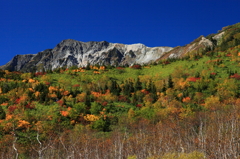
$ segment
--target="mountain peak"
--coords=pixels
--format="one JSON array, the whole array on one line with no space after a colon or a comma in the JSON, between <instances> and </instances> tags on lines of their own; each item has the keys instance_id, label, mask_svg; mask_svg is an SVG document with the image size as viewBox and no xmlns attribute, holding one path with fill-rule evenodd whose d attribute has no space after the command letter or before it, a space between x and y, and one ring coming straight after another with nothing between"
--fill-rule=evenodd
<instances>
[{"instance_id":1,"label":"mountain peak","mask_svg":"<svg viewBox=\"0 0 240 159\"><path fill-rule=\"evenodd\" d=\"M240 31L240 23L225 27L220 31L216 34L211 34L206 37L201 36L189 44L185 45L186 46L171 48L173 47L148 47L141 43L133 44L110 43L106 41L95 41L83 42L71 39L66 39L57 44L53 49L49 49L38 53L33 55L19 55L15 56L12 60L5 65L0 67L0 69L9 69L13 71L38 71L58 68L59 67L70 67L75 65L80 67L89 64L93 65L97 64L102 65L115 65L113 66L121 65L146 64L157 61L161 59L174 58L180 58L192 53L196 53L200 50L211 48L212 49L216 46L220 47L221 50L225 50L229 47L233 47L239 43ZM237 40L233 41L231 40L235 38L239 38Z\"/></svg>"},{"instance_id":2,"label":"mountain peak","mask_svg":"<svg viewBox=\"0 0 240 159\"><path fill-rule=\"evenodd\" d=\"M51 50L46 50L28 58L23 62L19 62L23 58L16 58L20 60L12 60L8 63L9 67L2 66L3 69L8 68L15 71L30 71L29 67L32 68L31 71L40 71L43 69L47 70L65 66L70 67L75 65L80 67L81 66L86 66L88 63L92 65L98 64L103 65L131 65L135 63L142 64L152 62L158 58L159 58L166 52L171 50L171 47L157 47L151 48L139 43L135 44L128 45L116 43L110 43L106 41L101 41L99 42L95 41L83 42L71 39L67 39L62 41L58 44ZM18 61L14 63L13 61Z\"/></svg>"}]
</instances>

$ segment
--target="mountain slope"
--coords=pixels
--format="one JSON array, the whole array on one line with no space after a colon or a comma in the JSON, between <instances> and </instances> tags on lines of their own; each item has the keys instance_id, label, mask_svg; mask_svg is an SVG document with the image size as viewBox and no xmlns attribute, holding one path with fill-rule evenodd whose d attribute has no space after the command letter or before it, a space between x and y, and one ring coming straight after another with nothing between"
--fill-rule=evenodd
<instances>
[{"instance_id":1,"label":"mountain slope","mask_svg":"<svg viewBox=\"0 0 240 159\"><path fill-rule=\"evenodd\" d=\"M161 59L174 58L180 58L185 56L185 55L194 51L197 51L202 49L203 50L207 48L213 48L214 46L213 42L212 41L208 39L203 36L201 36L195 40L191 43L186 45L187 46L180 47L176 47L167 53L159 59L157 61Z\"/></svg>"},{"instance_id":2,"label":"mountain slope","mask_svg":"<svg viewBox=\"0 0 240 159\"><path fill-rule=\"evenodd\" d=\"M239 144L240 128L240 25L234 25L222 29L219 33L199 38L185 46L175 48L165 53L159 63L141 67L98 67L59 69L53 71L30 73L4 71L0 70L0 155L4 158L15 158L14 147L18 156L28 158L39 158L38 150L40 141L45 149L42 154L42 158L54 157L51 158L69 158L70 155L75 158L170 158L227 158L240 158L240 148ZM117 61L122 58L123 44L119 44L108 50L111 44L103 42L89 42L89 44L78 42L73 46L74 41L69 40L69 47L65 42L52 50L46 50L35 55L16 56L11 62L21 67L21 62L29 61L21 69L32 66L46 67L51 59L63 59L70 56L69 62L74 61L74 52L83 52L104 50L102 54L106 62ZM133 60L138 58L135 52L141 45L136 44L129 49L129 54ZM115 154L116 150L122 151L125 146L124 153ZM61 57L58 53L64 52ZM48 67L53 67L50 62ZM73 52L64 53L69 50Z\"/></svg>"}]
</instances>

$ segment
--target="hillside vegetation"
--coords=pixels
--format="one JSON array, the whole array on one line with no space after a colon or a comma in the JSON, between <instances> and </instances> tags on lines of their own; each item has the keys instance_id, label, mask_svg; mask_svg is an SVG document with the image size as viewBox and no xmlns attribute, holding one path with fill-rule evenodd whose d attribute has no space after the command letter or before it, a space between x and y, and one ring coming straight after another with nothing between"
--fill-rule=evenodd
<instances>
[{"instance_id":1,"label":"hillside vegetation","mask_svg":"<svg viewBox=\"0 0 240 159\"><path fill-rule=\"evenodd\" d=\"M11 72L7 70L0 71L0 154L2 158L113 158L146 158L150 159L167 158L198 158L239 158L240 146L239 142L240 132L240 74L239 70L240 64L240 24L223 28L224 34L221 40L215 42L212 34L207 37L216 43L214 47L203 50L196 50L180 59L167 59L147 66L135 65L128 67L90 66L83 68L72 67L68 68L59 68L51 71L32 73Z\"/></svg>"}]
</instances>

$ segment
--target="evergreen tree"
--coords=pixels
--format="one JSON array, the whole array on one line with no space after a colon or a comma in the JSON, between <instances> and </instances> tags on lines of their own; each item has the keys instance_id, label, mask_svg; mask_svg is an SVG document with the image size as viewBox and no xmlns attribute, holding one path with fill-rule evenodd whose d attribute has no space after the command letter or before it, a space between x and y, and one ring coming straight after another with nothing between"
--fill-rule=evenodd
<instances>
[{"instance_id":1,"label":"evergreen tree","mask_svg":"<svg viewBox=\"0 0 240 159\"><path fill-rule=\"evenodd\" d=\"M87 92L87 93L84 103L87 107L90 107L91 105L91 96L90 92Z\"/></svg>"},{"instance_id":2,"label":"evergreen tree","mask_svg":"<svg viewBox=\"0 0 240 159\"><path fill-rule=\"evenodd\" d=\"M129 83L126 81L125 80L124 87L123 94L127 96L130 96L130 88L129 90L130 86Z\"/></svg>"},{"instance_id":3,"label":"evergreen tree","mask_svg":"<svg viewBox=\"0 0 240 159\"><path fill-rule=\"evenodd\" d=\"M90 65L91 64L87 63L86 70L90 70Z\"/></svg>"},{"instance_id":4,"label":"evergreen tree","mask_svg":"<svg viewBox=\"0 0 240 159\"><path fill-rule=\"evenodd\" d=\"M173 83L171 75L169 75L168 82L168 88L173 88L174 82Z\"/></svg>"},{"instance_id":5,"label":"evergreen tree","mask_svg":"<svg viewBox=\"0 0 240 159\"><path fill-rule=\"evenodd\" d=\"M99 103L95 102L93 102L90 109L91 114L98 115L102 109L102 107Z\"/></svg>"},{"instance_id":6,"label":"evergreen tree","mask_svg":"<svg viewBox=\"0 0 240 159\"><path fill-rule=\"evenodd\" d=\"M3 93L7 93L10 89L8 84L6 83L1 83L2 94Z\"/></svg>"},{"instance_id":7,"label":"evergreen tree","mask_svg":"<svg viewBox=\"0 0 240 159\"><path fill-rule=\"evenodd\" d=\"M165 92L166 90L166 84L164 79L163 82L163 86L161 92Z\"/></svg>"},{"instance_id":8,"label":"evergreen tree","mask_svg":"<svg viewBox=\"0 0 240 159\"><path fill-rule=\"evenodd\" d=\"M139 78L138 77L134 85L134 92L138 91L136 90L141 90L142 88L142 83L141 83Z\"/></svg>"},{"instance_id":9,"label":"evergreen tree","mask_svg":"<svg viewBox=\"0 0 240 159\"><path fill-rule=\"evenodd\" d=\"M42 69L42 73L46 73L46 71L44 67Z\"/></svg>"},{"instance_id":10,"label":"evergreen tree","mask_svg":"<svg viewBox=\"0 0 240 159\"><path fill-rule=\"evenodd\" d=\"M156 87L154 83L152 83L151 92L153 95L154 102L153 100L154 103L157 99L157 91Z\"/></svg>"},{"instance_id":11,"label":"evergreen tree","mask_svg":"<svg viewBox=\"0 0 240 159\"><path fill-rule=\"evenodd\" d=\"M137 97L135 92L132 97L132 102L135 106L137 103Z\"/></svg>"},{"instance_id":12,"label":"evergreen tree","mask_svg":"<svg viewBox=\"0 0 240 159\"><path fill-rule=\"evenodd\" d=\"M0 105L0 119L5 119L6 115L6 114L2 107Z\"/></svg>"},{"instance_id":13,"label":"evergreen tree","mask_svg":"<svg viewBox=\"0 0 240 159\"><path fill-rule=\"evenodd\" d=\"M4 77L5 72L0 70L0 78Z\"/></svg>"},{"instance_id":14,"label":"evergreen tree","mask_svg":"<svg viewBox=\"0 0 240 159\"><path fill-rule=\"evenodd\" d=\"M129 96L131 95L131 92L134 92L133 82L129 80L126 80L124 83L124 87L123 94Z\"/></svg>"},{"instance_id":15,"label":"evergreen tree","mask_svg":"<svg viewBox=\"0 0 240 159\"><path fill-rule=\"evenodd\" d=\"M119 86L115 80L111 80L111 90L110 88L111 93L113 93L115 95L119 95L120 94L120 90Z\"/></svg>"}]
</instances>

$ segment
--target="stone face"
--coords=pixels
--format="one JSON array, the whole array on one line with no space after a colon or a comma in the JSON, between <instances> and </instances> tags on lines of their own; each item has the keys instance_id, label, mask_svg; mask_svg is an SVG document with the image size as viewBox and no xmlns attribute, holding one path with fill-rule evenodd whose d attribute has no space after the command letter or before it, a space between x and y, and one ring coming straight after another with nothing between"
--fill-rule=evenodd
<instances>
[{"instance_id":1,"label":"stone face","mask_svg":"<svg viewBox=\"0 0 240 159\"><path fill-rule=\"evenodd\" d=\"M27 54L25 55L17 55L10 61L5 65L4 66L0 66L0 69L15 70L21 70L24 66L25 65L36 55L31 54Z\"/></svg>"},{"instance_id":2,"label":"stone face","mask_svg":"<svg viewBox=\"0 0 240 159\"><path fill-rule=\"evenodd\" d=\"M173 58L179 58L183 57L187 54L200 49L213 48L214 46L213 42L212 41L208 39L203 36L201 36L189 44L186 45L181 47L180 46L176 47L165 54L160 58L155 61L158 61L162 59Z\"/></svg>"},{"instance_id":3,"label":"stone face","mask_svg":"<svg viewBox=\"0 0 240 159\"><path fill-rule=\"evenodd\" d=\"M225 33L225 31L224 31L220 33L215 35L216 36L214 36L211 38L217 41L217 44L218 46L221 42L221 40L223 36Z\"/></svg>"},{"instance_id":4,"label":"stone face","mask_svg":"<svg viewBox=\"0 0 240 159\"><path fill-rule=\"evenodd\" d=\"M82 42L70 39L64 40L58 44L57 44L55 48L46 50L33 55L19 55L15 56L12 60L5 65L0 67L2 69L9 69L13 71L22 71L26 72L31 71L39 71L58 68L63 66L70 67L75 65L80 67L89 64L93 65L97 64L102 65L131 65L135 63L138 64L143 64L153 62L157 59L163 56L164 53L169 51L174 48L168 47L148 47L142 44L136 44L128 45L116 43L110 43L105 41L97 42L92 41L90 42Z\"/></svg>"},{"instance_id":5,"label":"stone face","mask_svg":"<svg viewBox=\"0 0 240 159\"><path fill-rule=\"evenodd\" d=\"M56 68L76 66L81 67L89 65L87 64L93 65L97 64L102 65L111 65L115 66L120 65L128 65L130 66L134 64L147 64L152 62L156 62L162 59L175 58L179 58L183 57L187 54L199 50L209 48L213 48L215 44L211 42L215 40L218 43L220 43L224 32L222 32L212 37L212 40L212 41L206 38L203 36L201 36L189 44L181 47L179 46L174 48L170 47L148 47L142 44L136 44L128 45L117 43L110 43L105 41L97 42L93 41L87 42L83 42L70 39L64 40L57 44L53 49L49 49L35 54L23 55L19 55L15 56L12 60L5 65L0 67L0 69L8 69L14 71L21 71L25 72L32 71L52 70Z\"/></svg>"}]
</instances>

